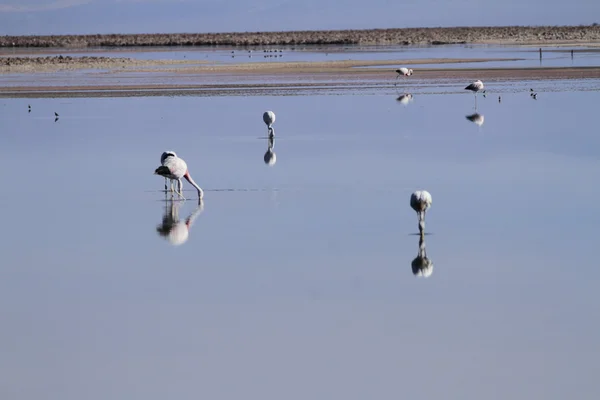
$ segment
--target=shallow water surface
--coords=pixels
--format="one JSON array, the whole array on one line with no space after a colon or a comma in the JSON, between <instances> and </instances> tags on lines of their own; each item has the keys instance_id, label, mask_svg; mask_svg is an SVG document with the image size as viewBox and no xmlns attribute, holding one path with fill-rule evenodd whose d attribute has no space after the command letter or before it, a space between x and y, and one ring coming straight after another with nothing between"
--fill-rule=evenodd
<instances>
[{"instance_id":1,"label":"shallow water surface","mask_svg":"<svg viewBox=\"0 0 600 400\"><path fill-rule=\"evenodd\" d=\"M388 89L370 94L234 97L179 97L72 99L5 99L0 103L3 225L0 291L0 392L5 399L209 398L234 399L251 396L266 399L345 398L505 398L592 399L600 394L595 368L599 345L597 282L600 278L593 256L600 217L600 140L594 115L600 94L582 82L553 82L557 89L540 87L537 101L526 92L489 88L503 94L480 97L475 112L473 97L458 85L442 93L416 92L411 100L398 101L400 94ZM199 209L196 194L184 181L186 202L165 201L164 180L152 174L163 150L173 150L188 162L192 177L205 189L205 200ZM414 276L411 264L418 254L417 217L408 204L411 192L422 187L432 193L433 204L427 216L425 246L434 269L428 278ZM269 108L276 112L275 165L264 165L268 144L262 112ZM466 118L476 113L485 116L480 126Z\"/></svg>"}]
</instances>

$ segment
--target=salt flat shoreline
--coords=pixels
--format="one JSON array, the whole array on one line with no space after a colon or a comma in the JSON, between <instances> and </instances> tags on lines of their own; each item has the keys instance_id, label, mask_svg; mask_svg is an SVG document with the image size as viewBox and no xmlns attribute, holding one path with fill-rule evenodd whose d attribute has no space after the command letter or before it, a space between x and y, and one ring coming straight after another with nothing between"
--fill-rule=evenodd
<instances>
[{"instance_id":1,"label":"salt flat shoreline","mask_svg":"<svg viewBox=\"0 0 600 400\"><path fill-rule=\"evenodd\" d=\"M124 83L103 83L102 78L93 81L93 83L70 80L51 85L27 84L0 87L0 98L106 97L170 96L187 95L215 96L226 95L284 95L321 92L333 92L347 90L386 90L395 88L393 70L369 70L361 73L329 73L281 74L277 77L281 82L269 83L274 74L255 75L253 80L244 75L223 74L224 80L214 75L213 83L194 83L193 77L184 83L138 84L132 82ZM434 82L468 82L476 77L485 81L555 80L562 79L600 79L600 67L585 67L563 68L537 68L451 69L419 69L419 76L412 75L410 82L399 82L399 89L406 85L425 85Z\"/></svg>"},{"instance_id":2,"label":"salt flat shoreline","mask_svg":"<svg viewBox=\"0 0 600 400\"><path fill-rule=\"evenodd\" d=\"M21 36L0 36L0 47L23 47L38 48L48 47L71 48L99 47L210 46L257 46L288 45L420 45L455 44L535 44L548 45L557 44L600 43L600 24L573 26L525 26L397 28L383 29L257 32L199 33L112 34Z\"/></svg>"}]
</instances>

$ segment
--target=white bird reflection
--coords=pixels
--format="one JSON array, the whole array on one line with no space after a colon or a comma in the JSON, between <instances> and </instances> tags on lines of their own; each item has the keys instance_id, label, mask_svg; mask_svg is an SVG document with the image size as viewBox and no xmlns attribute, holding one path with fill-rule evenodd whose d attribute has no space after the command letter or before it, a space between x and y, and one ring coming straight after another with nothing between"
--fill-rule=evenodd
<instances>
[{"instance_id":1,"label":"white bird reflection","mask_svg":"<svg viewBox=\"0 0 600 400\"><path fill-rule=\"evenodd\" d=\"M481 127L483 125L484 121L484 115L477 113L473 113L475 114L468 115L467 114L466 119L472 122Z\"/></svg>"},{"instance_id":2,"label":"white bird reflection","mask_svg":"<svg viewBox=\"0 0 600 400\"><path fill-rule=\"evenodd\" d=\"M169 241L169 243L175 246L181 245L187 241L189 237L189 233L192 226L197 217L201 214L204 208L204 204L202 200L199 200L197 207L184 222L179 219L179 208L184 202L169 200L171 201L166 201L165 209L162 222L156 229L159 235Z\"/></svg>"},{"instance_id":3,"label":"white bird reflection","mask_svg":"<svg viewBox=\"0 0 600 400\"><path fill-rule=\"evenodd\" d=\"M273 166L276 162L276 155L274 151L273 152L275 141L274 136L272 136L268 138L268 148L265 154L264 155L264 163L270 166Z\"/></svg>"},{"instance_id":4,"label":"white bird reflection","mask_svg":"<svg viewBox=\"0 0 600 400\"><path fill-rule=\"evenodd\" d=\"M418 277L424 277L426 278L432 275L433 269L433 262L427 257L426 253L425 240L425 236L421 233L419 240L419 249L417 257L412 261L411 265L413 274Z\"/></svg>"},{"instance_id":5,"label":"white bird reflection","mask_svg":"<svg viewBox=\"0 0 600 400\"><path fill-rule=\"evenodd\" d=\"M401 104L405 106L412 102L414 100L414 96L412 94L408 93L403 93L405 94L400 95L396 100Z\"/></svg>"}]
</instances>

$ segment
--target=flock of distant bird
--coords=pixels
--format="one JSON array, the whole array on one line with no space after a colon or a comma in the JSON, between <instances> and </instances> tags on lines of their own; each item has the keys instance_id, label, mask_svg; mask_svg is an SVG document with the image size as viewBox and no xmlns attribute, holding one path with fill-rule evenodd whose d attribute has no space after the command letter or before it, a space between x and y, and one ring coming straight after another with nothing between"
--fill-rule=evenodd
<instances>
[{"instance_id":1,"label":"flock of distant bird","mask_svg":"<svg viewBox=\"0 0 600 400\"><path fill-rule=\"evenodd\" d=\"M480 80L476 80L464 88L474 93L475 97L475 110L477 110L477 93L481 92L484 98L486 97L486 91L483 82ZM476 112L466 116L466 119L474 123L479 126L483 125L484 121L484 116ZM394 71L397 73L396 80L401 77L411 76L414 70L403 67ZM401 94L397 99L397 101L404 105L408 104L409 102L413 101L413 95L409 93ZM537 94L531 87L530 92L530 96L533 100L537 100ZM502 97L498 95L498 102L502 103Z\"/></svg>"}]
</instances>

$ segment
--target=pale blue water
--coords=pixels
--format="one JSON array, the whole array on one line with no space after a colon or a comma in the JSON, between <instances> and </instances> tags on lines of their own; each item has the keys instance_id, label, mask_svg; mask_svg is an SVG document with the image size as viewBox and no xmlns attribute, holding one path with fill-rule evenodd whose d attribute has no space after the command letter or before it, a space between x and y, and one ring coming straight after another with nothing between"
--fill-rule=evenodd
<instances>
[{"instance_id":1,"label":"pale blue water","mask_svg":"<svg viewBox=\"0 0 600 400\"><path fill-rule=\"evenodd\" d=\"M396 89L306 93L302 96L262 96L15 99L0 99L1 204L4 209L0 275L0 393L4 399L197 399L282 399L449 398L454 399L563 398L596 399L600 391L596 371L600 332L595 251L600 213L600 139L594 114L600 99L597 80L539 82L537 101L526 92L491 84L489 91L502 91L502 104L493 95L478 100L478 112L486 117L481 128L464 118L473 113L473 96L453 82L440 92L420 90L406 107L398 103ZM205 189L204 208L192 225L187 242L175 247L156 232L165 212L163 179L152 174L163 150L174 150L187 161L193 178ZM422 187L432 193L434 203L427 216L427 255L435 264L430 278L414 277L410 266L418 251L417 218L408 203L411 192ZM261 112L270 109L276 112L275 166L266 166L263 159L268 144ZM187 201L180 204L179 217L183 221L197 209L195 193L185 181Z\"/></svg>"},{"instance_id":2,"label":"pale blue water","mask_svg":"<svg viewBox=\"0 0 600 400\"><path fill-rule=\"evenodd\" d=\"M514 61L494 61L467 63L427 64L413 64L410 68L483 68L510 67L540 67L595 66L600 64L600 51L595 47L578 46L568 47L543 47L543 56L541 64L537 46L482 45L468 45L400 46L361 46L357 45L341 46L274 46L228 47L224 46L204 47L160 47L149 49L144 47L134 48L101 48L71 49L66 52L62 49L29 49L25 48L3 49L1 55L20 56L28 55L45 56L61 54L79 56L127 57L146 60L196 60L202 62L225 63L267 62L314 62L352 60L378 61L385 60L412 60L437 58L506 59L518 59ZM572 58L570 52L574 48L574 54Z\"/></svg>"}]
</instances>

